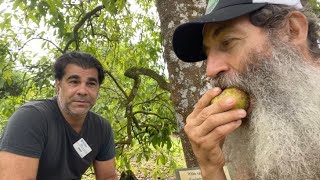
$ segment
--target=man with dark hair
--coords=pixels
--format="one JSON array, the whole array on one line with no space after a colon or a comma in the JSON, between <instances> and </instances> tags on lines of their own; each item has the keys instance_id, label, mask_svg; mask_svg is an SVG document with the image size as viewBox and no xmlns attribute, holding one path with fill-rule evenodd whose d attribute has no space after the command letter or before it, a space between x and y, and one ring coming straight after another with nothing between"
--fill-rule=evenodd
<instances>
[{"instance_id":1,"label":"man with dark hair","mask_svg":"<svg viewBox=\"0 0 320 180\"><path fill-rule=\"evenodd\" d=\"M319 26L315 15L297 0L209 0L206 15L177 27L173 36L173 48L178 58L186 62L194 62L206 60L206 73L212 80L213 89L209 90L200 98L193 111L188 117L184 129L188 136L202 173L203 179L217 180L226 178L222 168L225 164L228 168L232 179L290 180L320 179L320 83L320 63L319 58L320 53L318 43ZM236 87L247 92L250 97L250 105L248 110L240 109L232 109L236 102L235 98L228 98L224 101L210 105L211 100L227 87Z\"/></svg>"},{"instance_id":2,"label":"man with dark hair","mask_svg":"<svg viewBox=\"0 0 320 180\"><path fill-rule=\"evenodd\" d=\"M89 54L78 52L68 52L59 57L54 64L55 79L55 88L57 96L49 100L29 102L18 109L10 118L6 128L0 141L0 179L7 180L26 179L42 179L46 180L69 179L81 179L81 177L93 162L96 179L101 180L113 180L118 179L116 174L115 163L115 144L112 129L109 122L100 116L90 111L92 107L96 102L100 86L104 79L104 71L100 62L95 58Z\"/></svg>"}]
</instances>

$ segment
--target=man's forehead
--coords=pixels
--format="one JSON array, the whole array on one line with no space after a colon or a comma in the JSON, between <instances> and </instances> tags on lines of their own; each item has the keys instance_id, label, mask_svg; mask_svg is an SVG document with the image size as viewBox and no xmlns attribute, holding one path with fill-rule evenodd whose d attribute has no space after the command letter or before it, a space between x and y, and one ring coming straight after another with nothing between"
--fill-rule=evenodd
<instances>
[{"instance_id":1,"label":"man's forehead","mask_svg":"<svg viewBox=\"0 0 320 180\"><path fill-rule=\"evenodd\" d=\"M216 37L223 33L224 32L225 32L234 28L233 27L231 24L225 23L208 23L206 24L205 25L203 31L203 37L205 37L209 36Z\"/></svg>"},{"instance_id":2,"label":"man's forehead","mask_svg":"<svg viewBox=\"0 0 320 180\"><path fill-rule=\"evenodd\" d=\"M98 73L98 70L96 68L92 67L83 67L79 65L75 64L69 64L64 68L64 72L67 73L79 72Z\"/></svg>"},{"instance_id":3,"label":"man's forehead","mask_svg":"<svg viewBox=\"0 0 320 180\"><path fill-rule=\"evenodd\" d=\"M70 64L68 65L67 65L64 71L64 74L65 78L69 79L72 78L78 78L80 79L81 77L86 78L98 78L98 72L96 68L84 68L80 66L74 64Z\"/></svg>"},{"instance_id":4,"label":"man's forehead","mask_svg":"<svg viewBox=\"0 0 320 180\"><path fill-rule=\"evenodd\" d=\"M214 32L220 29L223 29L231 26L225 23L221 23L221 22L219 23L206 23L203 28L203 34L205 34L210 32Z\"/></svg>"},{"instance_id":5,"label":"man's forehead","mask_svg":"<svg viewBox=\"0 0 320 180\"><path fill-rule=\"evenodd\" d=\"M89 81L93 81L98 82L98 77L92 76L80 76L77 74L69 74L71 75L66 75L64 78L67 80L80 80Z\"/></svg>"},{"instance_id":6,"label":"man's forehead","mask_svg":"<svg viewBox=\"0 0 320 180\"><path fill-rule=\"evenodd\" d=\"M245 16L242 17L226 21L221 22L207 23L204 25L203 30L203 35L206 35L204 34L209 33L213 35L217 35L222 32L228 30L236 29L239 22L247 21L249 19ZM214 32L214 34L211 33Z\"/></svg>"}]
</instances>

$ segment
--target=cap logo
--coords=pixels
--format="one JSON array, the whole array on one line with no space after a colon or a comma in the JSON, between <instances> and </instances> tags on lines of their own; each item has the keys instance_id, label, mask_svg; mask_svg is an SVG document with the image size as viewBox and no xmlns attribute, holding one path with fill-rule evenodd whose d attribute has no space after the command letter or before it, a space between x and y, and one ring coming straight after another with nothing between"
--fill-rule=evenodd
<instances>
[{"instance_id":1,"label":"cap logo","mask_svg":"<svg viewBox=\"0 0 320 180\"><path fill-rule=\"evenodd\" d=\"M207 8L205 14L208 14L212 12L216 6L218 4L219 0L209 0L207 6Z\"/></svg>"}]
</instances>

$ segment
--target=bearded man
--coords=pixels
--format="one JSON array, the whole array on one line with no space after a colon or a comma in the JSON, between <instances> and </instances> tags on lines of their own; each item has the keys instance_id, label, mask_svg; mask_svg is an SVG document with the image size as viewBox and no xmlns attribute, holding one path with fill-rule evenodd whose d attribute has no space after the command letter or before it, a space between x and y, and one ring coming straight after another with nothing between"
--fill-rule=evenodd
<instances>
[{"instance_id":1,"label":"bearded man","mask_svg":"<svg viewBox=\"0 0 320 180\"><path fill-rule=\"evenodd\" d=\"M320 179L320 82L320 53L318 45L318 34L319 26L314 14L301 4L300 0L209 0L206 15L177 27L173 36L173 47L177 57L186 62L194 62L206 60L206 75L211 78L214 88L208 91L200 98L193 111L188 117L184 129L189 138L200 167L202 175L204 180L212 179L217 180L226 178L222 166L227 165L233 179L293 180ZM211 100L227 87L236 87L245 91L250 95L250 106L248 110L231 108L236 104L236 99L228 98L222 102L210 105Z\"/></svg>"}]
</instances>

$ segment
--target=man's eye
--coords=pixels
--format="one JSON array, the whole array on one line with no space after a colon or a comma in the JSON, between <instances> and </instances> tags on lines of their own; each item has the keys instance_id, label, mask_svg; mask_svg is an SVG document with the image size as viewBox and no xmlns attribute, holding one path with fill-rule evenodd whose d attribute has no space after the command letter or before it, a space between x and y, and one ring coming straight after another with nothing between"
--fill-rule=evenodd
<instances>
[{"instance_id":1,"label":"man's eye","mask_svg":"<svg viewBox=\"0 0 320 180\"><path fill-rule=\"evenodd\" d=\"M96 86L98 84L95 82L89 82L88 85L91 86Z\"/></svg>"},{"instance_id":2,"label":"man's eye","mask_svg":"<svg viewBox=\"0 0 320 180\"><path fill-rule=\"evenodd\" d=\"M232 40L226 40L222 42L222 46L224 47L228 47L230 45L231 41Z\"/></svg>"},{"instance_id":3,"label":"man's eye","mask_svg":"<svg viewBox=\"0 0 320 180\"><path fill-rule=\"evenodd\" d=\"M70 84L77 84L79 82L77 81L73 80L75 81L69 81Z\"/></svg>"},{"instance_id":4,"label":"man's eye","mask_svg":"<svg viewBox=\"0 0 320 180\"><path fill-rule=\"evenodd\" d=\"M232 48L235 44L236 40L239 40L236 38L231 38L224 40L221 42L221 46L220 46L222 50L227 50Z\"/></svg>"}]
</instances>

